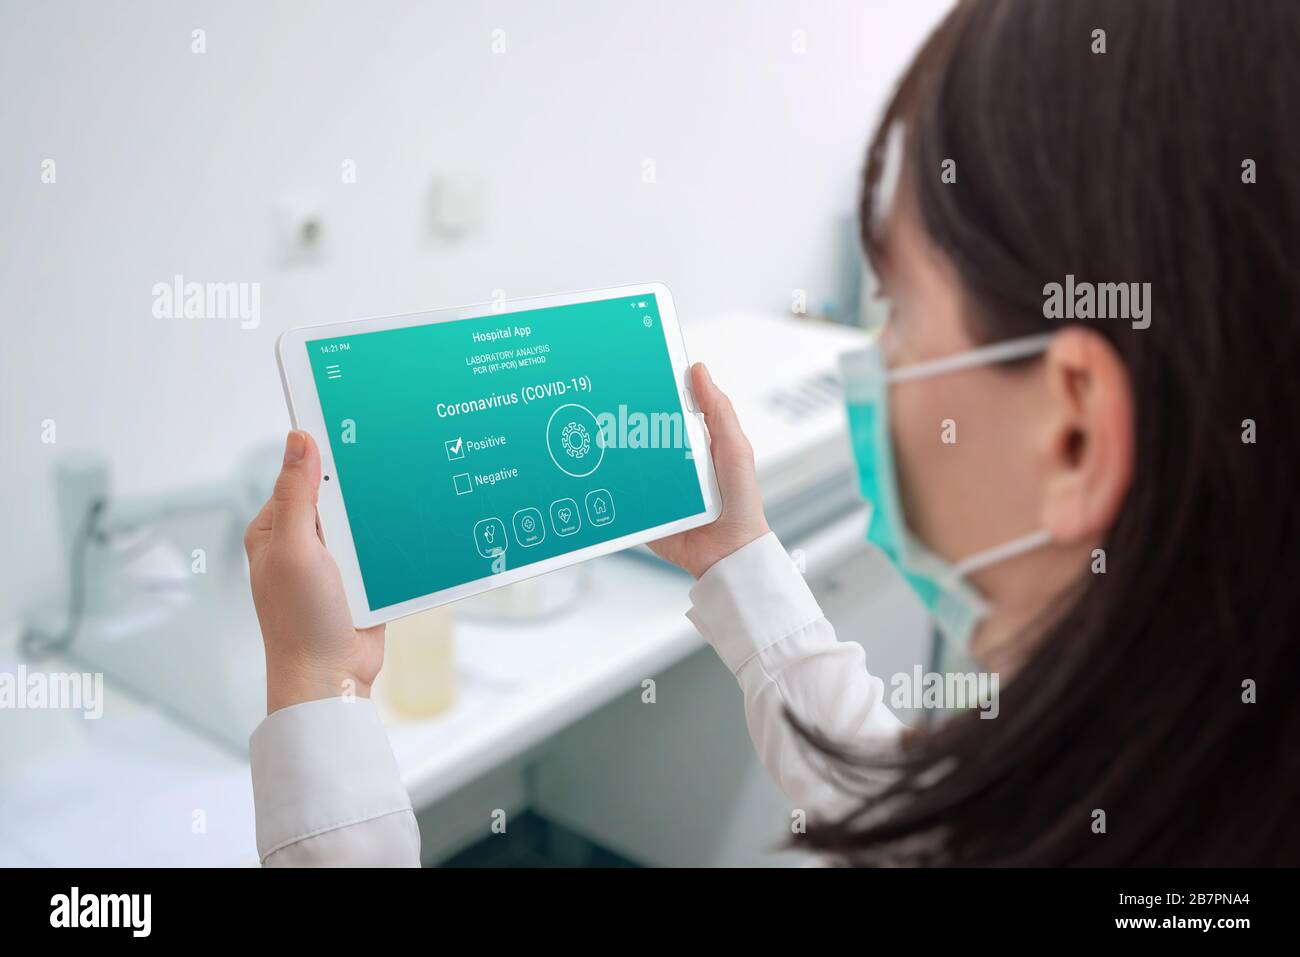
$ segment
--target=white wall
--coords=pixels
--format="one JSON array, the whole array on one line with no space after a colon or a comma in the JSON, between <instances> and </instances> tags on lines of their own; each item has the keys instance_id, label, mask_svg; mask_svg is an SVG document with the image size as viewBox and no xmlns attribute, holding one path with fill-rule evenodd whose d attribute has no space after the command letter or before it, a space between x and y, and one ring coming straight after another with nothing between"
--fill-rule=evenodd
<instances>
[{"instance_id":1,"label":"white wall","mask_svg":"<svg viewBox=\"0 0 1300 957\"><path fill-rule=\"evenodd\" d=\"M833 290L838 222L852 212L864 140L894 78L949 0L478 3L4 2L0 11L0 365L1 369L0 622L61 580L49 478L53 457L79 447L109 452L120 491L147 492L223 472L255 441L276 437L288 426L271 349L278 332L295 325L489 299L496 288L511 296L652 279L668 281L687 320L731 304L785 310L794 288L807 289L814 305ZM192 280L259 282L262 294L262 326L245 332L234 321L154 319L151 286L180 273ZM456 243L429 230L427 207L433 177L448 170L476 170L488 186L483 228ZM284 267L273 243L272 208L291 193L317 196L325 215L327 253L319 264ZM340 183L341 162L356 160L358 183ZM41 444L41 422L57 422L57 444ZM190 52L194 28L206 29L207 53ZM56 161L57 183L41 183L41 163ZM793 31L806 30L807 54L792 52ZM642 161L656 163L657 184L642 183ZM490 50L495 29L505 30L506 53Z\"/></svg>"}]
</instances>

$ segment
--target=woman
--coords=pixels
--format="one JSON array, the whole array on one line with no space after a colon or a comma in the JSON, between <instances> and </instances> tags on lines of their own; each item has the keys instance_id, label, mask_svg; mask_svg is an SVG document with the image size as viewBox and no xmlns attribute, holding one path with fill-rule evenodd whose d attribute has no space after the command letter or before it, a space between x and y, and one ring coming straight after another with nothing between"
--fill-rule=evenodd
<instances>
[{"instance_id":1,"label":"woman","mask_svg":"<svg viewBox=\"0 0 1300 957\"><path fill-rule=\"evenodd\" d=\"M657 552L697 576L690 617L738 678L758 754L796 805L813 815L805 845L853 863L1219 865L1300 863L1300 828L1293 810L1300 784L1300 708L1286 683L1300 674L1300 517L1294 423L1300 408L1300 128L1300 8L1291 0L1075 0L964 0L919 52L882 120L867 159L862 212L863 240L892 311L876 346L845 364L850 420L865 491L875 507L870 536L906 573L950 645L1002 677L997 720L962 713L931 732L902 734L856 644L840 643L765 523L748 444L728 402L701 367L693 370L725 504L717 523L658 543ZM365 696L382 660L382 629L353 630L337 572L315 529L319 455L307 435L291 433L276 493L247 533L253 590L266 644L269 716L251 740L260 848L266 863L418 863L418 834L382 729Z\"/></svg>"}]
</instances>

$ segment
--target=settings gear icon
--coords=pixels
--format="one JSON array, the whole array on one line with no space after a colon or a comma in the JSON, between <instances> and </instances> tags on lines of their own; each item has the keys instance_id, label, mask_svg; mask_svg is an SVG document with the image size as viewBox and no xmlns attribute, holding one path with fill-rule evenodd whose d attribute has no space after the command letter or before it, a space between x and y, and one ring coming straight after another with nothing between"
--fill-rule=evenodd
<instances>
[{"instance_id":1,"label":"settings gear icon","mask_svg":"<svg viewBox=\"0 0 1300 957\"><path fill-rule=\"evenodd\" d=\"M591 446L590 436L586 428L578 422L570 421L561 431L561 443L565 452L572 458L577 459L586 456Z\"/></svg>"}]
</instances>

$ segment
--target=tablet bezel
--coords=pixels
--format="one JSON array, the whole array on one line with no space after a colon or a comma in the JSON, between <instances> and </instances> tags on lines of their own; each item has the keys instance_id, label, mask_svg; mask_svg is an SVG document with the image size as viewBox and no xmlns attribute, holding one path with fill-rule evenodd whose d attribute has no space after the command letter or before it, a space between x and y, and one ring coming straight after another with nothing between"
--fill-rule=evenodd
<instances>
[{"instance_id":1,"label":"tablet bezel","mask_svg":"<svg viewBox=\"0 0 1300 957\"><path fill-rule=\"evenodd\" d=\"M690 362L671 293L665 284L656 282L450 307L431 311L294 327L277 338L276 353L292 427L311 433L320 448L323 476L335 476L334 458L306 346L307 341L490 316L499 317L542 308L653 294L657 301L662 332L678 387L678 396L705 509L694 515L582 548L524 566L511 568L436 592L372 610L366 594L339 482L322 480L317 504L323 536L340 570L355 626L372 626L706 524L715 520L721 512L721 502L702 414L698 412L690 383Z\"/></svg>"}]
</instances>

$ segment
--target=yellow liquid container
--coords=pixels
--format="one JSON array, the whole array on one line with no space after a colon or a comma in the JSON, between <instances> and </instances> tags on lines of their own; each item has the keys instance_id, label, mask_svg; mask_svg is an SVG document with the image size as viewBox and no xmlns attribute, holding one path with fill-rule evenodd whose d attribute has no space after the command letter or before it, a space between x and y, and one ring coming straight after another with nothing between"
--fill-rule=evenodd
<instances>
[{"instance_id":1,"label":"yellow liquid container","mask_svg":"<svg viewBox=\"0 0 1300 957\"><path fill-rule=\"evenodd\" d=\"M450 709L456 700L456 671L454 637L454 618L449 608L439 607L387 623L384 664L374 693L396 713L406 717L430 717Z\"/></svg>"}]
</instances>

